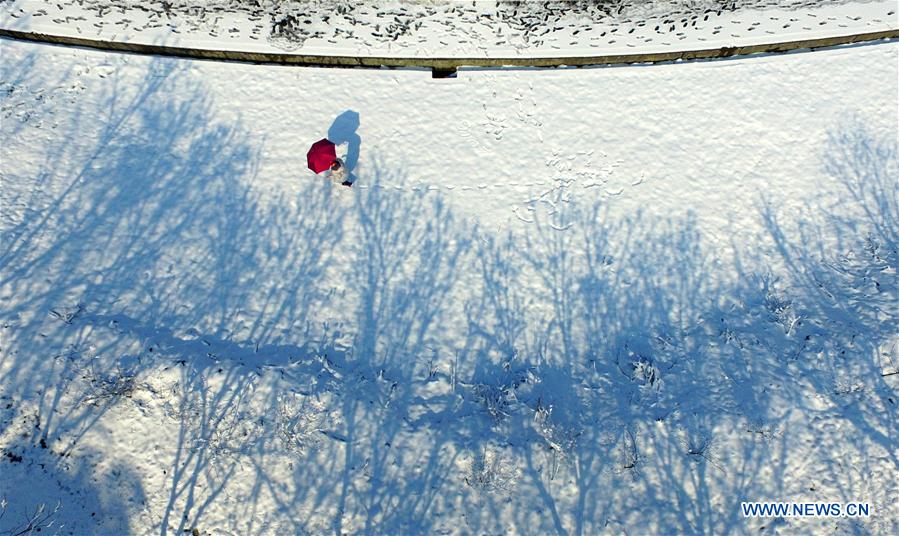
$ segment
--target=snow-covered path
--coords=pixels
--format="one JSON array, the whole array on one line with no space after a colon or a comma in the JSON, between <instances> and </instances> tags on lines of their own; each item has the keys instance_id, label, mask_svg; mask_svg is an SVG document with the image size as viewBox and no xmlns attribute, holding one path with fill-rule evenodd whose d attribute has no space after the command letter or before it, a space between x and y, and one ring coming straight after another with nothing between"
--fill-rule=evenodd
<instances>
[{"instance_id":1,"label":"snow-covered path","mask_svg":"<svg viewBox=\"0 0 899 536\"><path fill-rule=\"evenodd\" d=\"M896 112L899 47L891 43L732 61L570 71L466 71L450 81L411 71L343 71L155 59L2 41L0 305L3 339L0 367L2 483L12 514L0 523L46 502L73 533L169 533L194 528L212 533L684 533L768 530L896 533L896 350ZM875 513L866 519L745 519L738 509L741 500L866 501ZM340 141L358 180L349 190L305 170L307 145L324 136Z\"/></svg>"},{"instance_id":2,"label":"snow-covered path","mask_svg":"<svg viewBox=\"0 0 899 536\"><path fill-rule=\"evenodd\" d=\"M383 2L376 0L282 1L188 0L154 3L129 0L11 0L0 4L0 28L109 41L215 50L237 50L268 53L288 52L316 55L424 58L530 58L659 53L776 43L895 30L899 29L899 12L895 0L683 0L596 2L509 2L441 0L422 2Z\"/></svg>"}]
</instances>

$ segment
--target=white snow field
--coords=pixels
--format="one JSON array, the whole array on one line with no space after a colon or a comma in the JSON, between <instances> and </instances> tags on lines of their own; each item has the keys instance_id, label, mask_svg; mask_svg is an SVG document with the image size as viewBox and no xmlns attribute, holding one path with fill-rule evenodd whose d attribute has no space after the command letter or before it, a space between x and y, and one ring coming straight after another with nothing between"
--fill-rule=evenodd
<instances>
[{"instance_id":1,"label":"white snow field","mask_svg":"<svg viewBox=\"0 0 899 536\"><path fill-rule=\"evenodd\" d=\"M897 127L899 48L895 42L694 63L555 70L460 70L457 79L434 80L427 71L298 68L136 56L1 40L0 65L0 534L185 534L899 534L899 347L896 269L899 258ZM867 517L744 517L744 501L865 503ZM326 136L338 142L356 181L349 189L306 169L307 147Z\"/></svg>"}]
</instances>

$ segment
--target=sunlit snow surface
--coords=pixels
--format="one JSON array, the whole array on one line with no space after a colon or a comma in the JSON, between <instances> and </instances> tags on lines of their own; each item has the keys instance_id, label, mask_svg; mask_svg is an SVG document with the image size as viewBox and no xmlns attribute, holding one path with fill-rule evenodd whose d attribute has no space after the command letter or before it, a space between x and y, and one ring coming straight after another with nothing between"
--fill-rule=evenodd
<instances>
[{"instance_id":1,"label":"sunlit snow surface","mask_svg":"<svg viewBox=\"0 0 899 536\"><path fill-rule=\"evenodd\" d=\"M427 72L334 70L225 64L109 54L0 40L0 231L0 497L7 501L0 531L22 527L39 506L46 533L104 534L260 533L493 534L899 532L897 503L897 192L896 113L899 48L893 43L691 64L546 71L461 71L457 79L433 80ZM863 519L744 519L740 501L867 501L873 514ZM338 140L357 181L349 189L306 170L308 145L325 136Z\"/></svg>"},{"instance_id":2,"label":"sunlit snow surface","mask_svg":"<svg viewBox=\"0 0 899 536\"><path fill-rule=\"evenodd\" d=\"M352 0L178 0L154 2L139 0L8 0L0 3L0 27L11 29L102 40L213 49L357 56L481 58L486 57L550 57L665 52L765 44L877 32L899 29L899 8L895 0L654 0L511 2L440 0L406 1Z\"/></svg>"}]
</instances>

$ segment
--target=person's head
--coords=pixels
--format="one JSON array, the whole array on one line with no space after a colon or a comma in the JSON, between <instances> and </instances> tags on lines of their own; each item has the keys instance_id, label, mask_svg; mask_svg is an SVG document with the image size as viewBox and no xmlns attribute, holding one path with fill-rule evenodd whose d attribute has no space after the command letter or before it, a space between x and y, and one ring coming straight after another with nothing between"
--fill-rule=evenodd
<instances>
[{"instance_id":1,"label":"person's head","mask_svg":"<svg viewBox=\"0 0 899 536\"><path fill-rule=\"evenodd\" d=\"M331 164L330 169L332 170L336 170L340 168L341 166L341 164L339 160L334 160Z\"/></svg>"}]
</instances>

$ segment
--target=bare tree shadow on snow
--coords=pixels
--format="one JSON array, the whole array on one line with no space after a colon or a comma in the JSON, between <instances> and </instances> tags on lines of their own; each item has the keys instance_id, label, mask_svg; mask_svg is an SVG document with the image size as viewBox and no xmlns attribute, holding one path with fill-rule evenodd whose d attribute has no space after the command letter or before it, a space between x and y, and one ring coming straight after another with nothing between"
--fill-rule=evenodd
<instances>
[{"instance_id":1,"label":"bare tree shadow on snow","mask_svg":"<svg viewBox=\"0 0 899 536\"><path fill-rule=\"evenodd\" d=\"M791 446L790 408L806 409L802 390L774 389L779 376L817 351L847 350L858 359L833 356L830 367L809 377L817 392L837 403L853 393L832 388L839 368L871 381L872 392L887 399L893 391L875 361L895 322L896 210L888 195L895 192L895 154L852 132L839 138L831 169L845 180L872 232L855 254L821 264L820 229L807 229L799 242L788 238L771 206L762 213L792 279L791 295L780 287L778 276L748 264L712 280L713 259L692 214L669 220L638 213L614 219L602 204L565 207L563 228L541 219L518 235L498 236L457 219L444 198L409 185L402 172L373 159L364 188L338 191L316 180L268 201L253 186L258 152L241 126L215 122L214 105L178 62L151 62L144 85L133 89L114 77L103 86L104 122L88 121L81 108L44 149L47 161L39 170L49 187L28 192L28 213L10 226L0 250L0 288L6 301L1 383L12 400L36 399L39 428L28 438L33 450L43 442L74 457L87 456L81 444L110 413L151 414L177 435L149 440L169 460L162 486L145 493L162 510L141 512L156 533L180 532L202 526L224 500L235 511L231 529L244 532L504 532L579 534L609 531L713 533L746 531L738 502L780 497L790 468L782 462ZM894 405L887 412L853 411L846 418L865 440L885 448L893 444ZM845 244L857 234L858 218L830 222ZM334 122L339 134L351 141L356 130Z\"/></svg>"},{"instance_id":2,"label":"bare tree shadow on snow","mask_svg":"<svg viewBox=\"0 0 899 536\"><path fill-rule=\"evenodd\" d=\"M256 156L241 127L212 121L212 103L189 79L185 66L159 59L148 66L143 86L131 87L114 75L92 90L101 97L103 120L97 122L88 103L71 114L71 123L60 125L43 148L46 161L39 173L49 178L34 185L26 216L7 230L0 255L0 287L20 298L3 311L9 344L4 346L2 383L13 400L32 400L37 392L37 427L30 441L77 457L84 451L81 441L111 408L133 398L149 398L158 409L169 387L158 373L172 367L186 371L174 396L180 405L199 395L190 389L205 384L208 375L229 371L230 377L215 400L229 401L246 390L258 367L296 363L318 373L317 349L298 342L318 319L310 315L323 292L317 286L341 237L341 208L330 204L330 191L310 182L296 197L286 195L270 208L262 205L252 187ZM188 428L178 412L182 434L174 448L169 507L156 520L162 532L191 526L218 495L209 472L222 467L199 442L217 431L230 406L202 401ZM243 306L252 302L259 307L247 315ZM202 498L196 498L197 486L204 489Z\"/></svg>"},{"instance_id":3,"label":"bare tree shadow on snow","mask_svg":"<svg viewBox=\"0 0 899 536\"><path fill-rule=\"evenodd\" d=\"M801 375L807 388L793 392L795 404L843 433L822 435L816 439L822 448L833 453L822 468L821 478L830 488L839 490L840 501L873 500L878 494L871 492L885 483L884 467L899 468L896 450L897 396L897 345L896 326L899 322L896 275L899 264L899 201L899 158L895 138L874 131L856 118L843 123L831 135L823 156L823 169L842 190L842 196L835 200L827 213L794 226L782 223L780 208L766 199L760 207L762 218L786 272L775 296L766 300L771 315L784 327L774 335L792 350L784 357ZM874 463L858 471L845 465L842 460L856 452L887 463L878 467ZM886 515L873 521L880 531L894 532L897 524ZM884 512L892 508L885 502L872 504L873 509ZM860 531L859 526L847 525L847 530ZM812 399L825 400L826 404L812 404Z\"/></svg>"},{"instance_id":4,"label":"bare tree shadow on snow","mask_svg":"<svg viewBox=\"0 0 899 536\"><path fill-rule=\"evenodd\" d=\"M504 490L492 490L483 484L471 487L465 519L471 531L494 532L512 524L538 533L580 534L622 530L644 532L725 532L743 527L738 501L766 489L775 496L785 468L780 466L762 480L755 477L784 446L757 442L757 437L734 430L770 412L765 398L744 412L744 396L763 390L751 376L743 379L743 390L735 390L728 376L735 354L712 320L733 290L729 284L710 280L706 275L713 265L691 214L671 221L640 214L613 220L601 204L583 207L571 203L553 219L564 218L564 226L538 218L524 236L479 239L477 255L482 287L472 293L466 307L468 334L459 356L462 399L456 414L462 452L490 449L506 466L492 470L494 475L517 475ZM742 466L733 467L732 453Z\"/></svg>"}]
</instances>

